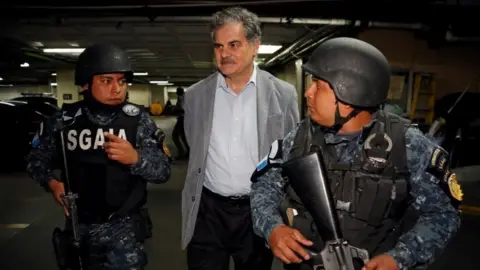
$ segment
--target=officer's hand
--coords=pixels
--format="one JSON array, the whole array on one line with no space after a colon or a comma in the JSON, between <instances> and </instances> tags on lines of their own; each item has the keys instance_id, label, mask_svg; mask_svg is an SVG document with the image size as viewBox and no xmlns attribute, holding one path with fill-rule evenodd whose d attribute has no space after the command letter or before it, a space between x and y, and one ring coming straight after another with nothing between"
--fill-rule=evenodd
<instances>
[{"instance_id":1,"label":"officer's hand","mask_svg":"<svg viewBox=\"0 0 480 270\"><path fill-rule=\"evenodd\" d=\"M54 198L59 205L63 206L65 215L69 217L69 213L68 208L64 201L63 201L62 197L65 193L64 183L59 181L55 179L53 179L48 182L48 185L53 194Z\"/></svg>"},{"instance_id":2,"label":"officer's hand","mask_svg":"<svg viewBox=\"0 0 480 270\"><path fill-rule=\"evenodd\" d=\"M383 254L377 256L373 258L366 264L362 270L398 270L398 266L394 258L389 255L385 254Z\"/></svg>"},{"instance_id":3,"label":"officer's hand","mask_svg":"<svg viewBox=\"0 0 480 270\"><path fill-rule=\"evenodd\" d=\"M128 141L120 138L110 133L104 132L104 137L110 141L104 144L104 149L110 159L117 161L125 165L131 165L135 164L138 160L138 153Z\"/></svg>"},{"instance_id":4,"label":"officer's hand","mask_svg":"<svg viewBox=\"0 0 480 270\"><path fill-rule=\"evenodd\" d=\"M282 261L287 264L294 263L302 263L302 258L309 261L310 257L306 250L300 245L310 246L314 244L305 238L298 230L289 227L285 225L280 225L273 230L270 235L269 242L270 247L274 255Z\"/></svg>"}]
</instances>

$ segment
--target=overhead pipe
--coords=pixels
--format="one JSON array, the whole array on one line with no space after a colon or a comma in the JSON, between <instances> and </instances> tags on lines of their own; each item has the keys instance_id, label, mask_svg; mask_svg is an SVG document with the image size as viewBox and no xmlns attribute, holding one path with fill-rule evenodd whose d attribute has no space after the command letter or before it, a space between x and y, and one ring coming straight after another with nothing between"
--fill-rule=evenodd
<instances>
[{"instance_id":1,"label":"overhead pipe","mask_svg":"<svg viewBox=\"0 0 480 270\"><path fill-rule=\"evenodd\" d=\"M335 28L337 29L332 29L332 31L323 37L316 41L310 44L306 47L297 52L294 53L297 55L301 55L311 49L316 47L325 41L333 37L334 36L338 36L342 32L346 30L351 30L347 28Z\"/></svg>"},{"instance_id":2,"label":"overhead pipe","mask_svg":"<svg viewBox=\"0 0 480 270\"><path fill-rule=\"evenodd\" d=\"M135 17L104 17L97 20L94 18L69 18L67 24L73 24L78 23L83 25L86 23L103 23L108 22L117 23L120 21L124 23L137 24L146 24L170 22L210 22L212 18L208 16L159 16L152 20L145 16L139 16ZM348 26L352 25L356 27L362 26L362 21L358 20L336 19L295 18L280 17L259 17L260 23L283 24L319 25L344 26ZM429 28L429 27L421 23L396 23L377 21L368 21L364 26L375 28L393 28L400 29L419 30ZM34 22L45 22L51 25L51 19L28 19L26 22L30 24L37 24Z\"/></svg>"},{"instance_id":3,"label":"overhead pipe","mask_svg":"<svg viewBox=\"0 0 480 270\"><path fill-rule=\"evenodd\" d=\"M446 32L445 39L448 42L456 42L467 41L471 41L480 42L480 37L461 37L453 35L451 31L449 30Z\"/></svg>"},{"instance_id":4,"label":"overhead pipe","mask_svg":"<svg viewBox=\"0 0 480 270\"><path fill-rule=\"evenodd\" d=\"M315 41L310 40L303 43L304 39L302 38L298 41L292 44L284 50L267 61L263 66L267 67L271 66L277 62L282 62L289 61L294 57L287 57L292 55L297 59L296 55L301 55L312 48L314 48L327 39L337 34L338 30L342 31L343 29L351 29L351 27L358 27L362 26L376 28L391 28L415 30L426 29L429 27L419 23L394 23L370 21L365 23L359 20L331 19L329 20L319 19L293 19L292 22L297 23L324 24L335 27L327 28L327 33L321 33L324 35L315 35ZM279 18L262 18L268 22L274 22ZM316 31L324 30L326 28L321 28ZM344 28L340 26L348 27L349 28Z\"/></svg>"},{"instance_id":5,"label":"overhead pipe","mask_svg":"<svg viewBox=\"0 0 480 270\"><path fill-rule=\"evenodd\" d=\"M326 26L318 28L314 31L308 33L301 37L284 49L279 52L268 60L268 61L263 64L264 66L268 67L289 54L294 50L305 46L313 41L318 39L318 37L328 31L328 29L332 26Z\"/></svg>"},{"instance_id":6,"label":"overhead pipe","mask_svg":"<svg viewBox=\"0 0 480 270\"><path fill-rule=\"evenodd\" d=\"M13 5L14 8L43 9L47 9L80 10L125 10L149 8L154 8L158 9L163 8L179 8L212 7L235 6L239 5L246 6L276 4L280 4L318 2L332 2L332 0L263 0L261 1L248 1L216 2L200 3L198 1L195 3L186 3L164 4L154 4L134 5L88 6L53 6L17 5ZM454 6L467 6L472 3L470 1L462 0L466 3L457 3L453 4L443 3L431 3L428 5L435 6L449 7ZM340 0L333 0L333 2L343 2ZM477 6L474 3L473 6Z\"/></svg>"},{"instance_id":7,"label":"overhead pipe","mask_svg":"<svg viewBox=\"0 0 480 270\"><path fill-rule=\"evenodd\" d=\"M45 61L53 62L58 63L65 63L70 64L75 63L75 61L52 55L48 55L41 52L36 48L24 43L19 42L15 40L8 38L0 38L0 43L5 46L3 49L9 51L22 53L24 56L36 58Z\"/></svg>"},{"instance_id":8,"label":"overhead pipe","mask_svg":"<svg viewBox=\"0 0 480 270\"><path fill-rule=\"evenodd\" d=\"M264 0L260 1L236 1L226 2L210 1L207 3L201 3L200 1L196 1L196 3L186 3L164 4L155 4L133 5L123 5L93 6L89 5L81 6L49 6L45 5L41 6L29 5L7 5L7 7L38 9L53 9L76 10L80 9L101 10L120 10L140 8L171 8L194 7L211 7L234 6L240 5L244 6L276 4L281 4L309 2L343 2L339 0L271 0ZM470 1L462 0L455 3L456 4L442 3L429 3L428 5L433 7L437 6L446 7L470 6L468 5L477 6Z\"/></svg>"},{"instance_id":9,"label":"overhead pipe","mask_svg":"<svg viewBox=\"0 0 480 270\"><path fill-rule=\"evenodd\" d=\"M327 0L266 0L262 1L248 1L226 2L205 3L185 4L186 3L178 4L165 4L143 5L132 5L110 6L48 6L31 6L33 5L24 6L20 5L15 7L21 8L36 9L52 9L75 10L79 9L102 10L122 10L148 8L171 8L194 7L208 7L231 6L235 6L240 5L244 6L249 5L279 4L289 3L310 2L329 1ZM336 1L340 2L339 0Z\"/></svg>"},{"instance_id":10,"label":"overhead pipe","mask_svg":"<svg viewBox=\"0 0 480 270\"><path fill-rule=\"evenodd\" d=\"M342 28L340 29L335 27L331 29L323 35L321 36L317 39L304 45L297 48L289 54L284 58L279 61L278 60L278 64L283 64L292 60L292 59L296 59L304 53L309 50L316 47L321 43L335 36L339 36L337 34L346 28ZM273 66L274 63L269 64Z\"/></svg>"},{"instance_id":11,"label":"overhead pipe","mask_svg":"<svg viewBox=\"0 0 480 270\"><path fill-rule=\"evenodd\" d=\"M307 43L300 46L296 48L292 55L296 55L296 54L300 55L307 50L313 46L318 43L318 41L323 39L323 38L331 36L333 34L335 34L343 29L345 29L345 27L333 26L329 26L325 31L318 35Z\"/></svg>"}]
</instances>

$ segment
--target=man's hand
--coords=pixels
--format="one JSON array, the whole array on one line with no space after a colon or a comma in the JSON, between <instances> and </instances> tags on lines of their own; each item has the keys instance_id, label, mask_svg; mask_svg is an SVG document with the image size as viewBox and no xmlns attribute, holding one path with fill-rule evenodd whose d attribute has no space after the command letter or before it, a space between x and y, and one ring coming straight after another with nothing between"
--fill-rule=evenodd
<instances>
[{"instance_id":1,"label":"man's hand","mask_svg":"<svg viewBox=\"0 0 480 270\"><path fill-rule=\"evenodd\" d=\"M104 144L104 149L110 159L117 161L125 165L131 165L135 164L138 160L138 153L129 142L114 135L110 133L104 132L104 137L110 141Z\"/></svg>"},{"instance_id":2,"label":"man's hand","mask_svg":"<svg viewBox=\"0 0 480 270\"><path fill-rule=\"evenodd\" d=\"M373 258L366 264L362 270L398 270L398 266L394 258L389 255L385 254L383 254L377 256Z\"/></svg>"},{"instance_id":3,"label":"man's hand","mask_svg":"<svg viewBox=\"0 0 480 270\"><path fill-rule=\"evenodd\" d=\"M302 257L305 261L310 259L309 255L306 251L301 245L310 246L314 244L305 238L298 230L289 227L285 225L280 225L274 229L271 233L269 240L269 244L271 248L274 255L282 261L287 264L294 263L302 263ZM301 259L299 256L296 255L301 255Z\"/></svg>"},{"instance_id":4,"label":"man's hand","mask_svg":"<svg viewBox=\"0 0 480 270\"><path fill-rule=\"evenodd\" d=\"M65 203L62 198L65 194L65 190L64 183L59 181L55 179L53 179L49 181L48 184L49 187L52 192L54 198L59 205L63 206L65 215L69 217L69 213L67 205Z\"/></svg>"}]
</instances>

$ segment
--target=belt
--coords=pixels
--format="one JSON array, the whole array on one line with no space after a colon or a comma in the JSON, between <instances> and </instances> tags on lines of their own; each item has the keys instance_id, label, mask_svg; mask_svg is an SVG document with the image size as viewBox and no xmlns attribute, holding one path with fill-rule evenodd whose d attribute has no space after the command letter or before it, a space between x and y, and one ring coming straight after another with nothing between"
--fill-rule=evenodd
<instances>
[{"instance_id":1,"label":"belt","mask_svg":"<svg viewBox=\"0 0 480 270\"><path fill-rule=\"evenodd\" d=\"M203 192L210 196L223 201L233 203L249 203L250 199L250 195L246 194L247 195L229 196L224 196L216 193L212 191L205 187L203 187Z\"/></svg>"}]
</instances>

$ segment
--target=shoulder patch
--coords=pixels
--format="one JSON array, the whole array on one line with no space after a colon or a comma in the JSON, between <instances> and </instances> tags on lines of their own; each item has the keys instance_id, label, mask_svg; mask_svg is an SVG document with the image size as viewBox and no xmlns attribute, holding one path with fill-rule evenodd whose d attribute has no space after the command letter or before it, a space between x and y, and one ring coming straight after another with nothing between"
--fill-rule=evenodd
<instances>
[{"instance_id":1,"label":"shoulder patch","mask_svg":"<svg viewBox=\"0 0 480 270\"><path fill-rule=\"evenodd\" d=\"M463 199L463 192L459 183L458 182L456 174L454 172L450 172L452 173L449 173L447 178L446 181L448 185L449 190L451 197L458 201L462 201Z\"/></svg>"},{"instance_id":2,"label":"shoulder patch","mask_svg":"<svg viewBox=\"0 0 480 270\"><path fill-rule=\"evenodd\" d=\"M129 116L136 116L140 113L140 109L136 106L131 104L125 104L122 109L125 114Z\"/></svg>"},{"instance_id":3,"label":"shoulder patch","mask_svg":"<svg viewBox=\"0 0 480 270\"><path fill-rule=\"evenodd\" d=\"M257 171L260 171L264 169L273 163L279 163L281 162L282 152L282 140L276 140L271 144L269 153L263 158L257 166Z\"/></svg>"},{"instance_id":4,"label":"shoulder patch","mask_svg":"<svg viewBox=\"0 0 480 270\"><path fill-rule=\"evenodd\" d=\"M440 147L436 147L433 151L431 156L429 160L429 163L427 167L427 172L431 173L431 174L440 179L442 179L444 176L448 168L448 153Z\"/></svg>"},{"instance_id":5,"label":"shoulder patch","mask_svg":"<svg viewBox=\"0 0 480 270\"><path fill-rule=\"evenodd\" d=\"M255 180L269 169L269 168L274 167L279 167L279 165L283 162L282 158L283 144L282 145L283 140L276 140L271 144L269 153L258 163L256 169L253 174L251 178L252 183L257 181Z\"/></svg>"},{"instance_id":6,"label":"shoulder patch","mask_svg":"<svg viewBox=\"0 0 480 270\"><path fill-rule=\"evenodd\" d=\"M40 138L41 137L44 135L44 122L47 120L45 120L41 122L40 123L38 130L35 134L33 138L32 137L31 145L33 148L37 148L40 144L41 143Z\"/></svg>"},{"instance_id":7,"label":"shoulder patch","mask_svg":"<svg viewBox=\"0 0 480 270\"><path fill-rule=\"evenodd\" d=\"M31 145L33 148L37 148L40 144L40 135L41 135L38 131L33 138L31 144Z\"/></svg>"},{"instance_id":8,"label":"shoulder patch","mask_svg":"<svg viewBox=\"0 0 480 270\"><path fill-rule=\"evenodd\" d=\"M268 155L268 158L271 160L275 160L281 158L282 154L282 144L283 140L277 140L273 142L270 147L270 151Z\"/></svg>"}]
</instances>

